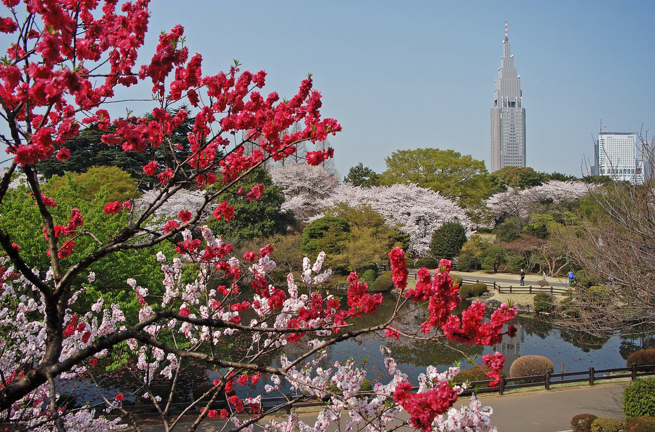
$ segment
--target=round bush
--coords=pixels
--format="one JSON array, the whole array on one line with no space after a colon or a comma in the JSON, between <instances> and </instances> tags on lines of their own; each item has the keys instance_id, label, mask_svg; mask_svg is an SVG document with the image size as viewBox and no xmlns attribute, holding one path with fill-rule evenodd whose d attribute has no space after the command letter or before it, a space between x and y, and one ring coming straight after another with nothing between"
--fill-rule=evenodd
<instances>
[{"instance_id":1,"label":"round bush","mask_svg":"<svg viewBox=\"0 0 655 432\"><path fill-rule=\"evenodd\" d=\"M592 422L591 427L591 432L617 432L621 431L623 427L623 423L618 420L610 418L597 418Z\"/></svg>"},{"instance_id":2,"label":"round bush","mask_svg":"<svg viewBox=\"0 0 655 432\"><path fill-rule=\"evenodd\" d=\"M391 272L385 272L378 276L375 280L369 287L368 292L387 292L394 288L394 284L392 278Z\"/></svg>"},{"instance_id":3,"label":"round bush","mask_svg":"<svg viewBox=\"0 0 655 432\"><path fill-rule=\"evenodd\" d=\"M459 294L462 299L466 299L472 296L471 292L470 291L471 286L469 285L461 285L459 289Z\"/></svg>"},{"instance_id":4,"label":"round bush","mask_svg":"<svg viewBox=\"0 0 655 432\"><path fill-rule=\"evenodd\" d=\"M436 269L438 266L438 261L435 259L431 257L425 257L418 260L415 265L415 268L420 268L425 267L429 269Z\"/></svg>"},{"instance_id":5,"label":"round bush","mask_svg":"<svg viewBox=\"0 0 655 432\"><path fill-rule=\"evenodd\" d=\"M552 312L554 308L554 298L550 294L544 293L537 293L534 298L534 303L535 311L539 313L540 312Z\"/></svg>"},{"instance_id":6,"label":"round bush","mask_svg":"<svg viewBox=\"0 0 655 432\"><path fill-rule=\"evenodd\" d=\"M535 283L541 287L545 287L548 283L547 281L543 280L539 280Z\"/></svg>"},{"instance_id":7,"label":"round bush","mask_svg":"<svg viewBox=\"0 0 655 432\"><path fill-rule=\"evenodd\" d=\"M455 286L456 286L462 283L462 278L458 276L454 275L451 275L451 278L454 282Z\"/></svg>"},{"instance_id":8,"label":"round bush","mask_svg":"<svg viewBox=\"0 0 655 432\"><path fill-rule=\"evenodd\" d=\"M373 389L373 383L367 379L364 379L360 387L360 391L364 392L365 391L372 391Z\"/></svg>"},{"instance_id":9,"label":"round bush","mask_svg":"<svg viewBox=\"0 0 655 432\"><path fill-rule=\"evenodd\" d=\"M643 379L637 379L624 389L622 400L622 410L626 419L634 417L645 416L655 416L655 378L647 378Z\"/></svg>"},{"instance_id":10,"label":"round bush","mask_svg":"<svg viewBox=\"0 0 655 432\"><path fill-rule=\"evenodd\" d=\"M459 271L466 272L471 271L475 264L471 256L467 254L463 253L461 253L458 258L457 263L457 270Z\"/></svg>"},{"instance_id":11,"label":"round bush","mask_svg":"<svg viewBox=\"0 0 655 432\"><path fill-rule=\"evenodd\" d=\"M554 370L554 366L551 360L545 357L537 355L528 355L517 358L512 364L510 370L510 378L517 378L531 376L537 376L545 375L548 371L552 374ZM526 380L526 382L530 382L533 380ZM540 381L538 378L533 381Z\"/></svg>"},{"instance_id":12,"label":"round bush","mask_svg":"<svg viewBox=\"0 0 655 432\"><path fill-rule=\"evenodd\" d=\"M655 365L655 348L648 349L636 351L630 354L627 358L626 367L632 367L633 363L639 366L650 365Z\"/></svg>"},{"instance_id":13,"label":"round bush","mask_svg":"<svg viewBox=\"0 0 655 432\"><path fill-rule=\"evenodd\" d=\"M597 419L597 416L590 414L580 414L573 417L571 421L571 425L573 432L590 432L593 421Z\"/></svg>"},{"instance_id":14,"label":"round bush","mask_svg":"<svg viewBox=\"0 0 655 432\"><path fill-rule=\"evenodd\" d=\"M364 272L361 278L361 281L366 283L369 284L373 283L377 277L378 276L376 271L371 269L369 269Z\"/></svg>"},{"instance_id":15,"label":"round bush","mask_svg":"<svg viewBox=\"0 0 655 432\"><path fill-rule=\"evenodd\" d=\"M478 297L484 293L488 292L487 285L483 283L478 283L471 285L470 289L471 295L471 296Z\"/></svg>"},{"instance_id":16,"label":"round bush","mask_svg":"<svg viewBox=\"0 0 655 432\"><path fill-rule=\"evenodd\" d=\"M634 417L627 420L623 432L655 432L655 417L645 416L638 417Z\"/></svg>"}]
</instances>

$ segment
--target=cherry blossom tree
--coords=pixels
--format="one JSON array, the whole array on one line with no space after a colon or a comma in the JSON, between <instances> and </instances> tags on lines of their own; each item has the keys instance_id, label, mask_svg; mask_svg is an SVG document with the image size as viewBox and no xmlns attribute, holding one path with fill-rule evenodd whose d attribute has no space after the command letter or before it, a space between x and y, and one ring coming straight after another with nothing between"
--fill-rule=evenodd
<instances>
[{"instance_id":1,"label":"cherry blossom tree","mask_svg":"<svg viewBox=\"0 0 655 432\"><path fill-rule=\"evenodd\" d=\"M322 166L315 166L304 164L287 164L283 166L274 167L270 169L270 175L275 185L282 187L285 198L285 202L282 206L282 211L292 211L299 220L306 222L317 213L317 207L320 201L328 197L332 194L338 183L338 179Z\"/></svg>"},{"instance_id":2,"label":"cherry blossom tree","mask_svg":"<svg viewBox=\"0 0 655 432\"><path fill-rule=\"evenodd\" d=\"M213 202L227 190L255 201L262 196L261 184L248 191L229 189L264 161L288 158L299 142L318 143L342 129L334 119L321 117L321 94L312 88L311 76L301 82L299 92L286 102L273 92L264 97L258 91L265 86L266 73L241 71L238 64L213 76L203 74L201 54L188 55L181 25L161 34L153 59L136 66L148 24L148 1L118 2L86 0L4 1L0 30L14 39L0 68L0 99L2 120L9 133L0 137L14 160L0 182L0 201L5 197L13 173L21 168L42 219L43 253L49 257L49 269L31 268L5 227L14 222L0 218L0 245L5 253L0 273L0 419L14 430L107 430L121 427L122 419L99 418L92 407L68 410L57 401L66 380L94 379L100 364L109 358L134 359L126 364L140 377L139 394L152 402L166 431L176 429L182 416L171 414L172 397L183 367L193 360L213 369L218 377L208 390L182 411L184 415L199 407L191 431L208 418L230 420L236 430L249 430L266 416L312 396L326 402L313 425L304 424L293 414L284 422L269 422L269 430L325 430L330 422L345 420L347 428L383 430L395 420L421 430L491 430L488 414L475 398L459 411L451 409L464 387L453 383L458 367L439 374L433 366L420 376L418 393L390 355L386 362L390 376L387 384L377 383L371 396L357 397L366 372L352 362L336 363L328 371L317 366L326 349L337 342L371 332L426 341L452 341L489 346L501 342L504 325L516 315L515 308L503 305L486 320L484 304L476 301L459 317L450 313L460 304L458 290L449 275L450 262L443 260L436 275L422 268L415 288L408 289L404 253L400 248L390 252L395 286L403 293L385 323L354 331L349 326L354 318L375 313L382 300L381 294L371 295L353 272L345 303L312 289L330 274L322 269L323 253L313 264L305 258L301 279L307 288L302 295L291 273L285 290L269 283L266 274L275 268L270 244L236 258L232 246L215 237L206 226L196 229L210 207L216 220L230 221L235 211L228 201ZM144 174L159 186L141 202L108 202L103 209L108 219L129 212L129 222L119 231L100 236L84 230L84 214L76 208L62 221L50 211L58 203L43 192L38 181L39 162L53 158L66 159L71 155L62 145L86 127L104 131L103 142L141 152L152 147L162 148L171 164L163 166L152 160L143 167ZM99 296L88 310L75 311L87 288L103 283L87 270L95 262L123 250L147 248L171 241L176 243L176 256L157 255L163 278L162 293L129 277L124 288L138 300L138 316L127 315L118 304L108 304ZM103 104L113 101L116 88L151 81L154 107L148 117L112 118ZM281 392L285 385L303 395L264 412L261 394L243 399L234 394L234 387L254 384L265 379L265 392ZM427 303L428 319L412 333L392 326L403 304ZM185 102L197 110L187 149L168 141L171 132L189 113L181 109L171 116L171 108ZM126 395L102 393L104 411L118 413L140 431L139 422L123 405ZM493 386L498 382L505 358L498 353L482 357ZM226 358L220 347L237 337L249 341L249 348ZM308 151L306 161L316 166L332 156L332 149ZM310 348L292 359L282 354L283 347L305 341ZM166 379L172 387L164 399L152 390L156 379ZM252 294L245 295L237 282L249 272ZM212 406L221 394L227 394L227 407L219 411ZM152 218L171 217L162 228L151 226ZM282 133L297 122L305 127L291 134ZM259 146L245 156L244 144ZM195 195L183 191L193 185L200 190ZM409 421L397 417L402 411L409 413ZM81 258L71 255L74 249L85 252ZM212 283L217 274L225 284ZM277 357L276 366L266 360Z\"/></svg>"},{"instance_id":3,"label":"cherry blossom tree","mask_svg":"<svg viewBox=\"0 0 655 432\"><path fill-rule=\"evenodd\" d=\"M473 224L464 211L457 203L444 197L435 191L415 185L396 184L391 186L385 186L365 188L348 184L343 184L336 187L330 196L314 204L314 209L326 209L332 207L338 203L344 203L352 207L364 205L370 205L372 209L381 214L389 225L399 230L410 237L408 248L412 254L420 256L427 256L433 232L446 222L457 221L470 232L473 228Z\"/></svg>"},{"instance_id":4,"label":"cherry blossom tree","mask_svg":"<svg viewBox=\"0 0 655 432\"><path fill-rule=\"evenodd\" d=\"M492 211L494 220L497 221L509 216L513 216L524 219L528 218L532 212L534 205L550 202L557 204L567 201L576 200L588 194L590 190L595 188L595 185L590 185L581 181L566 181L552 180L544 184L527 189L518 190L510 187L507 191L495 194L486 200L486 204Z\"/></svg>"}]
</instances>

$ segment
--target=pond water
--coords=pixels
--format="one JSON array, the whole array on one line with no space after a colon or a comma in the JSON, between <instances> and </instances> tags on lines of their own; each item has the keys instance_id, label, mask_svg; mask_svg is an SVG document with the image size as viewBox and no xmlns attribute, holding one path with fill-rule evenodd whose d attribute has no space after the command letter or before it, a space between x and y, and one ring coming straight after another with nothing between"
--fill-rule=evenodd
<instances>
[{"instance_id":1,"label":"pond water","mask_svg":"<svg viewBox=\"0 0 655 432\"><path fill-rule=\"evenodd\" d=\"M470 357L477 356L476 363L480 364L482 355L498 351L506 356L506 373L512 363L517 357L533 354L545 356L555 364L555 372L587 371L590 367L602 369L625 367L627 355L644 346L652 345L655 335L639 334L633 338L617 335L606 338L598 338L585 333L569 330L545 317L516 317L513 323L519 329L515 338L504 337L502 343L492 347L469 346L454 344L455 348L465 353ZM409 375L415 384L419 374L425 372L427 366L434 365L441 371L445 370L456 362L460 362L463 369L470 367L461 353L433 342L417 341L401 338L397 340L378 333L371 333L327 347L327 358L321 361L322 368L330 368L336 360L342 362L352 357L357 363L366 363L367 379L372 382L388 382L390 378L384 365L384 357L379 350L384 344L391 349L400 369ZM192 365L185 370L180 382L178 397L180 401L190 400L193 389L202 384L210 383L217 377L216 373L199 365ZM126 394L126 401L144 403L129 396L132 392L128 383L137 381L128 369L103 376L102 386L110 395L120 392ZM353 321L352 330L383 323L393 311L397 299L390 295L385 298L377 314ZM405 329L417 329L425 318L426 311L412 303L402 308L398 327ZM77 381L75 389L65 393L81 393L78 398L96 403L101 401L90 382ZM234 386L241 398L263 393L263 386L270 381L262 379L257 386ZM285 347L285 354L292 360L305 353L308 347L303 342ZM239 352L247 348L249 341L236 339L230 349L231 357L236 360ZM279 366L279 360L275 358L269 360L273 366Z\"/></svg>"}]
</instances>

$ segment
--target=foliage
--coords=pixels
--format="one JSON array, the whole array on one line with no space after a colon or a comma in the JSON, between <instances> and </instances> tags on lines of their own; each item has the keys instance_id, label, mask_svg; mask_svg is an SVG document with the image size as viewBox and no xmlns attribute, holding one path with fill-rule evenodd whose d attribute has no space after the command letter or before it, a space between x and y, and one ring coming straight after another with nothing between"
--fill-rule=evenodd
<instances>
[{"instance_id":1,"label":"foliage","mask_svg":"<svg viewBox=\"0 0 655 432\"><path fill-rule=\"evenodd\" d=\"M519 273L521 269L526 269L528 266L525 258L511 251L507 252L505 248L502 248L506 251L505 255L506 271L515 273Z\"/></svg>"},{"instance_id":2,"label":"foliage","mask_svg":"<svg viewBox=\"0 0 655 432\"><path fill-rule=\"evenodd\" d=\"M491 245L485 249L482 255L482 261L481 266L484 270L493 271L495 274L498 270L499 266L505 262L505 251L501 246L497 245Z\"/></svg>"},{"instance_id":3,"label":"foliage","mask_svg":"<svg viewBox=\"0 0 655 432\"><path fill-rule=\"evenodd\" d=\"M609 418L596 418L592 423L591 428L591 432L618 432L622 430L624 425L621 421L615 419Z\"/></svg>"},{"instance_id":4,"label":"foliage","mask_svg":"<svg viewBox=\"0 0 655 432\"><path fill-rule=\"evenodd\" d=\"M548 285L548 281L546 280L541 279L537 281L536 284L541 287L544 287Z\"/></svg>"},{"instance_id":5,"label":"foliage","mask_svg":"<svg viewBox=\"0 0 655 432\"><path fill-rule=\"evenodd\" d=\"M520 190L542 185L545 179L545 175L535 172L531 167L513 167L509 166L501 169L490 174L491 189L492 193L495 193L507 191L508 187Z\"/></svg>"},{"instance_id":6,"label":"foliage","mask_svg":"<svg viewBox=\"0 0 655 432\"><path fill-rule=\"evenodd\" d=\"M467 299L473 296L470 291L470 289L471 285L461 285L459 289L459 294L462 299Z\"/></svg>"},{"instance_id":7,"label":"foliage","mask_svg":"<svg viewBox=\"0 0 655 432\"><path fill-rule=\"evenodd\" d=\"M552 361L545 357L537 355L528 355L520 357L513 362L510 368L510 378L518 378L532 376L540 376L544 375L548 372L553 373L554 369ZM532 380L526 380L526 382L530 382ZM536 377L534 380L539 381Z\"/></svg>"},{"instance_id":8,"label":"foliage","mask_svg":"<svg viewBox=\"0 0 655 432\"><path fill-rule=\"evenodd\" d=\"M66 172L62 177L56 176L52 177L44 187L44 191L50 196L55 196L62 187L67 186L75 192L79 200L92 201L100 192L103 187L108 193L105 198L108 201L118 201L122 202L136 198L142 195L137 189L137 182L131 178L129 174L117 167L95 166L82 173Z\"/></svg>"},{"instance_id":9,"label":"foliage","mask_svg":"<svg viewBox=\"0 0 655 432\"><path fill-rule=\"evenodd\" d=\"M466 234L467 232L465 228L458 222L447 222L437 229L433 233L430 245L430 252L434 258L438 261L442 259L446 259L451 260L459 255L459 253L462 247L467 240Z\"/></svg>"},{"instance_id":10,"label":"foliage","mask_svg":"<svg viewBox=\"0 0 655 432\"><path fill-rule=\"evenodd\" d=\"M451 277L455 284L456 285L458 285L462 283L462 278L458 276L454 275L451 276Z\"/></svg>"},{"instance_id":11,"label":"foliage","mask_svg":"<svg viewBox=\"0 0 655 432\"><path fill-rule=\"evenodd\" d=\"M370 284L374 282L378 276L376 271L372 269L369 269L364 272L361 278L362 282L364 282L370 285Z\"/></svg>"},{"instance_id":12,"label":"foliage","mask_svg":"<svg viewBox=\"0 0 655 432\"><path fill-rule=\"evenodd\" d=\"M161 147L149 147L142 152L134 150L125 152L120 145L108 145L102 141L102 137L106 132L96 127L92 127L82 130L78 136L69 138L62 147L70 150L70 159L66 160L51 159L42 161L39 165L41 174L48 180L54 175L63 176L65 172L83 173L96 166L111 167L119 168L129 174L132 179L143 181L140 185L140 189L150 189L153 185L146 180L142 167L152 160L163 166L172 166L171 151L179 158L185 158L190 155L188 133L192 131L194 121L194 117L186 117L166 138L169 145L166 149ZM188 110L188 106L170 109L170 115L175 116L181 109ZM116 128L109 128L114 132Z\"/></svg>"},{"instance_id":13,"label":"foliage","mask_svg":"<svg viewBox=\"0 0 655 432\"><path fill-rule=\"evenodd\" d=\"M571 421L571 425L573 432L591 432L591 426L594 420L596 420L598 417L592 414L579 414L574 416Z\"/></svg>"},{"instance_id":14,"label":"foliage","mask_svg":"<svg viewBox=\"0 0 655 432\"><path fill-rule=\"evenodd\" d=\"M641 416L637 417L634 417L627 419L624 429L624 432L655 432L655 417L647 416Z\"/></svg>"},{"instance_id":15,"label":"foliage","mask_svg":"<svg viewBox=\"0 0 655 432\"><path fill-rule=\"evenodd\" d=\"M534 296L534 304L535 312L539 313L540 312L547 312L549 313L553 311L555 307L554 304L554 297L547 293L539 293Z\"/></svg>"},{"instance_id":16,"label":"foliage","mask_svg":"<svg viewBox=\"0 0 655 432\"><path fill-rule=\"evenodd\" d=\"M351 229L350 224L346 219L329 216L325 216L314 221L307 226L303 231L303 240L302 249L303 253L307 255L316 254L320 251L324 251L328 254L337 254L341 251L342 244L349 236Z\"/></svg>"},{"instance_id":17,"label":"foliage","mask_svg":"<svg viewBox=\"0 0 655 432\"><path fill-rule=\"evenodd\" d=\"M491 242L487 238L480 235L474 235L464 244L460 253L458 260L458 268L462 271L468 271L469 269L473 269L477 270L484 259L484 255L487 249L491 246Z\"/></svg>"},{"instance_id":18,"label":"foliage","mask_svg":"<svg viewBox=\"0 0 655 432\"><path fill-rule=\"evenodd\" d=\"M392 278L391 272L384 272L378 276L373 283L369 287L370 292L387 292L394 288L394 284Z\"/></svg>"},{"instance_id":19,"label":"foliage","mask_svg":"<svg viewBox=\"0 0 655 432\"><path fill-rule=\"evenodd\" d=\"M214 233L226 239L249 239L262 238L287 233L288 227L295 225L295 219L291 211L281 211L285 199L280 187L273 185L269 175L263 168L257 168L251 172L249 176L235 183L233 188L243 192L239 194L225 194L217 199L221 201L231 198L230 202L234 209L234 216L229 222L223 219L212 221L209 225ZM259 185L263 186L263 192L258 200L246 195Z\"/></svg>"},{"instance_id":20,"label":"foliage","mask_svg":"<svg viewBox=\"0 0 655 432\"><path fill-rule=\"evenodd\" d=\"M636 351L630 354L627 359L626 363L626 367L632 367L633 363L639 366L655 365L655 348L645 349Z\"/></svg>"},{"instance_id":21,"label":"foliage","mask_svg":"<svg viewBox=\"0 0 655 432\"><path fill-rule=\"evenodd\" d=\"M515 216L511 216L495 227L494 232L499 240L506 242L511 242L517 239L521 236L522 226L521 219Z\"/></svg>"},{"instance_id":22,"label":"foliage","mask_svg":"<svg viewBox=\"0 0 655 432\"><path fill-rule=\"evenodd\" d=\"M359 186L367 188L379 185L379 175L374 171L367 167L364 167L361 161L358 165L350 168L348 174L344 179L344 183L348 183L354 186Z\"/></svg>"},{"instance_id":23,"label":"foliage","mask_svg":"<svg viewBox=\"0 0 655 432\"><path fill-rule=\"evenodd\" d=\"M431 257L423 257L418 260L415 264L415 268L420 268L424 267L430 269L434 269L438 268L438 262L435 258Z\"/></svg>"},{"instance_id":24,"label":"foliage","mask_svg":"<svg viewBox=\"0 0 655 432\"><path fill-rule=\"evenodd\" d=\"M469 369L465 370L461 370L455 377L454 382L462 383L467 382L471 383L478 381L488 381L489 379L486 374L492 369L486 367L473 366ZM483 384L478 384L474 387L483 388L489 388L488 382ZM501 371L501 376L506 376L505 372Z\"/></svg>"},{"instance_id":25,"label":"foliage","mask_svg":"<svg viewBox=\"0 0 655 432\"><path fill-rule=\"evenodd\" d=\"M487 285L484 283L476 283L470 286L470 292L471 296L476 297L480 297L480 296L488 291Z\"/></svg>"},{"instance_id":26,"label":"foliage","mask_svg":"<svg viewBox=\"0 0 655 432\"><path fill-rule=\"evenodd\" d=\"M641 378L633 381L623 390L622 401L622 411L627 419L634 417L647 416L655 417L655 378L651 377L649 378Z\"/></svg>"},{"instance_id":27,"label":"foliage","mask_svg":"<svg viewBox=\"0 0 655 432\"><path fill-rule=\"evenodd\" d=\"M381 177L382 184L391 185L399 183L406 184L413 184L436 191L449 198L457 200L464 206L473 206L487 198L490 190L490 184L484 162L474 159L469 155L463 156L459 153L452 150L441 150L434 148L411 150L398 150L389 157L385 158L387 168Z\"/></svg>"}]
</instances>

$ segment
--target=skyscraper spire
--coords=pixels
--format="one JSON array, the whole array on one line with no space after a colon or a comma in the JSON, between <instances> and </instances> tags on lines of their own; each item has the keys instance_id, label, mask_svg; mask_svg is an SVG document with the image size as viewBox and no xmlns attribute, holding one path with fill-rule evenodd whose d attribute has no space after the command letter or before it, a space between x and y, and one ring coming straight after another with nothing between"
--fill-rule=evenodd
<instances>
[{"instance_id":1,"label":"skyscraper spire","mask_svg":"<svg viewBox=\"0 0 655 432\"><path fill-rule=\"evenodd\" d=\"M507 32L507 21L505 27L505 38L503 42L503 53L494 92L493 105L491 112L491 158L490 171L494 172L507 166L526 167L525 131L525 110L522 106L522 94L520 84L520 78L514 65L514 57L511 55Z\"/></svg>"}]
</instances>

